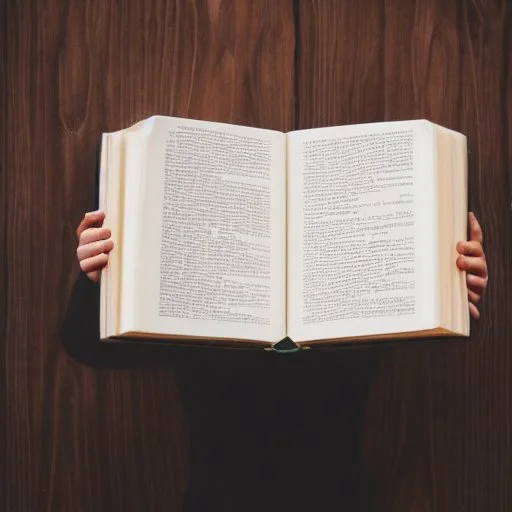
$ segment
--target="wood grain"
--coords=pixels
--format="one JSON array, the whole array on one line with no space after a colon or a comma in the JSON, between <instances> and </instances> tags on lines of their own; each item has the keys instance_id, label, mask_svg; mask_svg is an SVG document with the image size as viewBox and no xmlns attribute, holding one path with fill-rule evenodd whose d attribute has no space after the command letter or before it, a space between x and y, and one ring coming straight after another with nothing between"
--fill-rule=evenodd
<instances>
[{"instance_id":1,"label":"wood grain","mask_svg":"<svg viewBox=\"0 0 512 512\"><path fill-rule=\"evenodd\" d=\"M512 439L511 267L512 141L512 6L505 0L379 0L334 2L330 0L151 0L41 0L0 3L0 153L0 509L8 511L348 510L363 510L362 493L373 493L374 511L507 511L511 509ZM424 117L468 134L470 154L470 201L484 228L491 278L480 321L472 326L472 340L359 351L339 351L289 358L187 351L143 351L126 347L99 347L95 335L96 289L78 278L75 230L84 212L92 208L97 144L100 132L116 130L155 113L231 122L287 131L296 128ZM372 486L360 477L362 435Z\"/></svg>"},{"instance_id":2,"label":"wood grain","mask_svg":"<svg viewBox=\"0 0 512 512\"><path fill-rule=\"evenodd\" d=\"M511 11L509 2L464 1L450 2L431 0L408 2L400 0L338 3L320 0L300 3L301 30L298 89L299 127L405 119L426 118L467 134L470 153L470 205L483 224L491 280L483 306L483 319L472 327L471 341L396 348L384 357L378 377L374 383L367 416L367 461L377 488L376 510L425 511L456 511L507 510L511 508L510 477L512 473L511 430L511 316L511 216L510 212L511 126Z\"/></svg>"},{"instance_id":3,"label":"wood grain","mask_svg":"<svg viewBox=\"0 0 512 512\"><path fill-rule=\"evenodd\" d=\"M87 366L64 349L60 330L78 273L75 230L84 212L92 208L97 143L100 132L119 129L152 114L167 114L241 123L283 130L291 129L293 121L293 32L291 2L257 2L251 5L231 0L193 1L120 1L42 0L31 2L1 2L2 123L0 129L2 168L0 175L1 206L0 321L2 365L0 391L1 418L0 509L8 511L181 510L189 475L188 423L175 364L127 368L97 367L96 354L89 354Z\"/></svg>"}]
</instances>

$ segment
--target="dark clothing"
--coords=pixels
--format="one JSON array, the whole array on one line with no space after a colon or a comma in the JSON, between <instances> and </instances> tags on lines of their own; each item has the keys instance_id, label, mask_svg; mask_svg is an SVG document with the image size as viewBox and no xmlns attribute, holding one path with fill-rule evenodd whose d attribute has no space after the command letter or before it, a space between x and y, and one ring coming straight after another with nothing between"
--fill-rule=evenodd
<instances>
[{"instance_id":1,"label":"dark clothing","mask_svg":"<svg viewBox=\"0 0 512 512\"><path fill-rule=\"evenodd\" d=\"M202 367L182 377L191 429L192 471L186 511L221 510L294 510L314 511L341 510L354 511L366 510L365 495L370 491L365 481L362 454L363 429L367 395L375 369L375 361L364 360L355 352L340 354L316 354L311 352L242 360L236 357L217 356L201 362Z\"/></svg>"}]
</instances>

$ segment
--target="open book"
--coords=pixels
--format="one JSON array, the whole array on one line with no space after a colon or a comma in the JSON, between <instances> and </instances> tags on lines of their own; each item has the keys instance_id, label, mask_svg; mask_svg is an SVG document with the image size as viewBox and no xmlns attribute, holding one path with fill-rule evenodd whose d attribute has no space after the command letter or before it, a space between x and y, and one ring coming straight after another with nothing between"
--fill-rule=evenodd
<instances>
[{"instance_id":1,"label":"open book","mask_svg":"<svg viewBox=\"0 0 512 512\"><path fill-rule=\"evenodd\" d=\"M100 176L100 208L106 212L105 225L111 228L115 245L101 279L100 338L155 339L188 342L274 345L288 336L297 346L348 341L469 335L468 299L464 272L456 269L456 242L467 237L467 137L424 120L378 123L302 130L289 133L156 115L129 128L102 136Z\"/></svg>"}]
</instances>

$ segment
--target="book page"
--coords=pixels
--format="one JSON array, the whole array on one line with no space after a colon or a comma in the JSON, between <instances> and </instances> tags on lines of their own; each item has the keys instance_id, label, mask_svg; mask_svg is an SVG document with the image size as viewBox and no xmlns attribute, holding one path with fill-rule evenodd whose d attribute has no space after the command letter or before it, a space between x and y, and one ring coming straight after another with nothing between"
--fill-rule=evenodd
<instances>
[{"instance_id":1,"label":"book page","mask_svg":"<svg viewBox=\"0 0 512 512\"><path fill-rule=\"evenodd\" d=\"M108 211L108 206L107 201L108 195L107 190L108 178L110 178L110 174L108 171L109 157L108 159L109 143L109 138L107 134L102 134L100 162L99 183L99 210ZM108 315L108 291L109 273L110 269L109 266L102 270L102 275L100 285L100 338L105 338L110 334L109 330Z\"/></svg>"},{"instance_id":2,"label":"book page","mask_svg":"<svg viewBox=\"0 0 512 512\"><path fill-rule=\"evenodd\" d=\"M124 151L122 136L118 131L110 134L103 134L102 141L100 166L99 203L99 209L103 210L106 214L104 226L110 228L113 238L117 240L121 238L121 231L120 227L122 214L120 203L123 195L122 189L123 175L122 163ZM121 282L119 277L121 262L121 251L117 249L111 252L109 256L109 264L102 270L100 288L100 337L105 338L117 334L119 319L119 311Z\"/></svg>"},{"instance_id":3,"label":"book page","mask_svg":"<svg viewBox=\"0 0 512 512\"><path fill-rule=\"evenodd\" d=\"M142 227L138 221L140 214L139 208L140 196L141 164L148 133L148 124L142 121L126 129L102 134L99 194L99 208L106 212L104 227L110 228L114 242L114 249L109 254L109 264L102 270L100 300L100 337L105 338L117 335L122 332L133 330L133 323L135 315L135 281L133 277L138 264L137 253L139 234Z\"/></svg>"},{"instance_id":4,"label":"book page","mask_svg":"<svg viewBox=\"0 0 512 512\"><path fill-rule=\"evenodd\" d=\"M288 136L288 335L295 341L362 336L435 328L438 321L436 270L437 262L434 155L435 145L433 125L425 121L412 121L361 125L291 132Z\"/></svg>"},{"instance_id":5,"label":"book page","mask_svg":"<svg viewBox=\"0 0 512 512\"><path fill-rule=\"evenodd\" d=\"M454 243L460 240L467 240L468 218L468 159L467 137L459 133L451 130L452 146L452 167L454 174L454 183L453 198L455 223L454 232ZM470 320L468 294L466 276L466 272L462 272L455 268L453 274L452 286L454 287L455 302L454 306L454 324L455 330L465 336L470 336ZM458 256L457 252L454 256Z\"/></svg>"},{"instance_id":6,"label":"book page","mask_svg":"<svg viewBox=\"0 0 512 512\"><path fill-rule=\"evenodd\" d=\"M438 152L438 166L439 172L438 195L440 204L439 235L440 242L439 267L442 278L441 289L441 317L443 327L465 336L469 336L469 315L466 279L466 273L453 264L458 255L456 245L458 241L467 239L467 225L468 213L467 200L468 196L467 187L467 143L464 135L440 126L436 126L436 133Z\"/></svg>"},{"instance_id":7,"label":"book page","mask_svg":"<svg viewBox=\"0 0 512 512\"><path fill-rule=\"evenodd\" d=\"M189 336L251 339L276 342L285 336L285 135L279 132L175 118L155 117L147 148L147 169L142 192L144 217L142 223L138 277L138 305L136 329L148 332Z\"/></svg>"}]
</instances>

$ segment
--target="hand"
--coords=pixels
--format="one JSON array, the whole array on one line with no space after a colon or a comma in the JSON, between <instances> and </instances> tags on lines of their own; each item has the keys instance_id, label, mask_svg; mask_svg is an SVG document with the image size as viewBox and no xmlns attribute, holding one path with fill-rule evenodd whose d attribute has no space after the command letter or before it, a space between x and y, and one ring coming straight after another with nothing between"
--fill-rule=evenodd
<instances>
[{"instance_id":1,"label":"hand","mask_svg":"<svg viewBox=\"0 0 512 512\"><path fill-rule=\"evenodd\" d=\"M105 227L102 227L106 214L102 211L87 212L77 229L78 244L77 251L77 256L80 263L81 270L94 282L100 282L101 270L107 265L109 252L113 249L114 244L111 238L111 230Z\"/></svg>"},{"instance_id":2,"label":"hand","mask_svg":"<svg viewBox=\"0 0 512 512\"><path fill-rule=\"evenodd\" d=\"M488 271L486 259L483 247L483 234L479 222L474 214L470 211L469 216L469 223L470 241L462 241L457 243L457 251L459 255L456 262L459 269L466 271L466 279L468 288L469 308L470 313L473 318L479 319L480 315L477 304L483 295L488 281Z\"/></svg>"}]
</instances>

